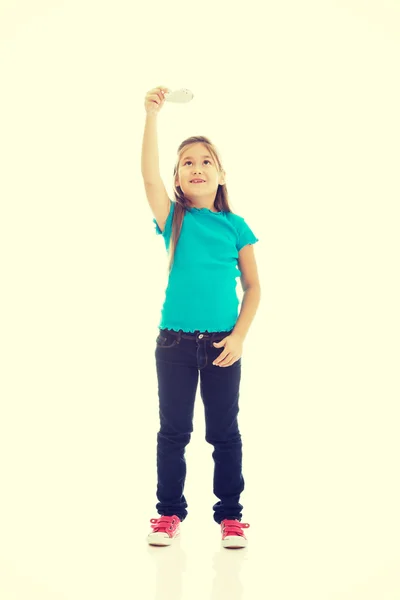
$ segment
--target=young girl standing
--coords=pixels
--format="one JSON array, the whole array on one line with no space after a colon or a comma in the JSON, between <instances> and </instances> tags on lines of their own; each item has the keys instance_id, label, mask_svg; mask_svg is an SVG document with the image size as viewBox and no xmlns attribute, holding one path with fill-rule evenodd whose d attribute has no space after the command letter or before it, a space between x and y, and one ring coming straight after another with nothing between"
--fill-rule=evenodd
<instances>
[{"instance_id":1,"label":"young girl standing","mask_svg":"<svg viewBox=\"0 0 400 600\"><path fill-rule=\"evenodd\" d=\"M250 526L241 522L243 506L238 502L245 485L242 470L242 443L238 423L240 378L243 342L260 302L260 286L252 243L259 241L244 220L230 210L224 172L216 147L205 137L191 137L180 143L173 179L175 201L170 200L160 175L157 136L157 117L165 101L164 94L170 89L160 86L149 91L145 97L146 120L142 148L142 173L147 198L154 216L155 232L163 237L169 257L169 275L156 343L155 355L158 383L160 429L157 435L157 511L161 518L151 519L152 531L146 540L152 545L169 545L180 532L180 524L186 518L188 505L183 492L186 475L185 447L189 443L193 429L194 403L200 374L200 391L205 410L206 441L213 446L214 471L213 492L219 500L213 507L215 522L221 525L222 545L228 548L239 548L248 545L242 529ZM236 277L240 277L244 294L239 318Z\"/></svg>"}]
</instances>

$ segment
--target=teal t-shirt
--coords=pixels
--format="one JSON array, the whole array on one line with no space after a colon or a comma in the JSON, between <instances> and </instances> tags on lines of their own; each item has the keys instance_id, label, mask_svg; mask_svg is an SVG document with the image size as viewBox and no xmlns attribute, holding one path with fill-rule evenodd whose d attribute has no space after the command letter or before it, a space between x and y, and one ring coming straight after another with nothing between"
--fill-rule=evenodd
<instances>
[{"instance_id":1,"label":"teal t-shirt","mask_svg":"<svg viewBox=\"0 0 400 600\"><path fill-rule=\"evenodd\" d=\"M234 328L238 318L239 299L236 292L237 280L241 275L238 263L238 252L246 245L259 241L242 217L230 212L213 212L207 208L197 208L193 207L186 210L178 243L176 248L173 267L169 275L159 324L159 328L177 331L192 332L197 330L207 332L228 331ZM163 236L167 253L169 248L172 226L172 220L176 202L170 200L170 212L162 233L154 217L156 234Z\"/></svg>"}]
</instances>

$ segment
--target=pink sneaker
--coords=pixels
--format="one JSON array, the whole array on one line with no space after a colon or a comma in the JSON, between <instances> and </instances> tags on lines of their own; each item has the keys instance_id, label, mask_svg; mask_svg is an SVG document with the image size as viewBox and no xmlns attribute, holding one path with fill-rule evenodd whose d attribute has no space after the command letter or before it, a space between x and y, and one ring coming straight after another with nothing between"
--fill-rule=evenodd
<instances>
[{"instance_id":1,"label":"pink sneaker","mask_svg":"<svg viewBox=\"0 0 400 600\"><path fill-rule=\"evenodd\" d=\"M235 519L233 520L225 519L221 522L222 542L222 546L226 548L243 548L247 546L247 540L242 530L244 528L248 528L251 526L247 523L242 523Z\"/></svg>"},{"instance_id":2,"label":"pink sneaker","mask_svg":"<svg viewBox=\"0 0 400 600\"><path fill-rule=\"evenodd\" d=\"M180 535L180 524L181 522L178 516L173 515L171 516L160 516L159 518L150 520L153 531L147 535L147 540L150 545L164 546L171 545L174 538Z\"/></svg>"}]
</instances>

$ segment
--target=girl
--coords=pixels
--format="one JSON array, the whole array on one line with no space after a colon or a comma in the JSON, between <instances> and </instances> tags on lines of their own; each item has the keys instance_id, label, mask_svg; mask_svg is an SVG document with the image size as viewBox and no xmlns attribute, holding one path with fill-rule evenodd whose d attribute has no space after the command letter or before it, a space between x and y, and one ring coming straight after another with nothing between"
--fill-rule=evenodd
<instances>
[{"instance_id":1,"label":"girl","mask_svg":"<svg viewBox=\"0 0 400 600\"><path fill-rule=\"evenodd\" d=\"M243 506L238 502L245 485L242 470L242 442L237 420L243 342L260 301L260 287L252 244L259 241L244 220L230 210L224 171L216 148L207 137L190 137L180 144L174 171L174 202L169 199L158 169L157 117L165 101L164 94L170 89L160 86L149 91L145 97L146 120L142 150L142 172L147 198L154 215L155 232L163 237L169 257L168 280L156 344L155 354L158 383L160 429L157 435L157 511L161 518L151 520L153 530L146 540L153 545L169 545L180 532L180 524L186 518L188 505L183 492L186 475L185 448L190 440L193 429L194 404L200 372L200 391L205 410L206 441L213 446L214 471L213 492L219 500L213 507L215 522L221 525L222 545L227 548L245 547L248 542L242 530L250 525L241 522ZM236 277L241 278L244 295L239 318Z\"/></svg>"}]
</instances>

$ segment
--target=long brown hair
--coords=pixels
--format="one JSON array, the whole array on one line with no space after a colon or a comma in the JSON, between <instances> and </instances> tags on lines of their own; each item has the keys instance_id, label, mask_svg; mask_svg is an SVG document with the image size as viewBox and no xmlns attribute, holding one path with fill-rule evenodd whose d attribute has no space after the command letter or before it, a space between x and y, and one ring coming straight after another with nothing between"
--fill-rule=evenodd
<instances>
[{"instance_id":1,"label":"long brown hair","mask_svg":"<svg viewBox=\"0 0 400 600\"><path fill-rule=\"evenodd\" d=\"M173 174L173 184L174 194L176 202L174 211L169 249L169 255L168 272L170 273L173 265L176 247L178 242L182 227L184 217L188 207L191 208L193 204L184 194L180 186L176 186L175 183L179 162L186 147L196 143L201 143L205 145L210 154L214 159L220 173L223 171L222 164L218 151L214 144L205 136L192 136L183 141L178 148L178 155ZM228 193L226 184L218 185L214 202L214 206L218 211L233 212L229 205Z\"/></svg>"}]
</instances>

